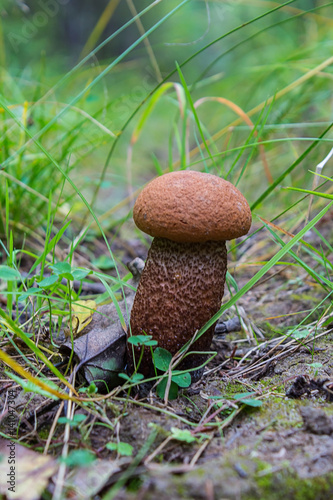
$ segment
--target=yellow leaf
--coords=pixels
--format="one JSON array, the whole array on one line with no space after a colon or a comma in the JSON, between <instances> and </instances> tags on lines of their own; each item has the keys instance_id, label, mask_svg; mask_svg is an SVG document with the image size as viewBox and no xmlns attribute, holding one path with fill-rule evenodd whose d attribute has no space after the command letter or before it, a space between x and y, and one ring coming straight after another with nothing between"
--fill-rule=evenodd
<instances>
[{"instance_id":1,"label":"yellow leaf","mask_svg":"<svg viewBox=\"0 0 333 500\"><path fill-rule=\"evenodd\" d=\"M72 329L74 337L79 337L83 329L91 322L93 314L97 308L97 303L93 300L79 300L72 304ZM71 336L68 328L65 332L66 336Z\"/></svg>"}]
</instances>

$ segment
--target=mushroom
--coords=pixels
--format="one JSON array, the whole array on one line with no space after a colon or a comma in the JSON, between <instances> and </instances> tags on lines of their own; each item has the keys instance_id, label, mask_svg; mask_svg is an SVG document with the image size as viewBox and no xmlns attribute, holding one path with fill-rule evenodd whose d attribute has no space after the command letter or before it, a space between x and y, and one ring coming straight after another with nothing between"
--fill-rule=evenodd
<instances>
[{"instance_id":1,"label":"mushroom","mask_svg":"<svg viewBox=\"0 0 333 500\"><path fill-rule=\"evenodd\" d=\"M251 212L248 204L244 197L231 183L211 174L194 171L177 171L160 176L148 184L139 195L134 206L133 213L134 222L142 231L154 237L148 253L147 261L141 276L131 313L129 335L151 335L158 343L158 347L166 348L173 356L220 309L224 290L225 277L227 268L227 255L225 241L239 237L247 233L251 225ZM191 349L200 352L209 350L214 330L214 324L194 343ZM145 347L139 371L146 376L154 376L154 370L150 348ZM193 354L184 358L179 368L184 370L201 365L208 355ZM128 371L133 372L140 356L141 348L128 345ZM200 377L199 371L196 378Z\"/></svg>"}]
</instances>

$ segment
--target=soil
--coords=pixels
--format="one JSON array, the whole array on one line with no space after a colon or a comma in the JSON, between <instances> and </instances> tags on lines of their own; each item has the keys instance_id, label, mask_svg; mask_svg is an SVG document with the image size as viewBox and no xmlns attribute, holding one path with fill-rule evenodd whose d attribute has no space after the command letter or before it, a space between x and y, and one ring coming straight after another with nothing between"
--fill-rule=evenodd
<instances>
[{"instance_id":1,"label":"soil","mask_svg":"<svg viewBox=\"0 0 333 500\"><path fill-rule=\"evenodd\" d=\"M325 296L325 292L302 268L283 265L277 266L236 303L241 319L242 331L215 336L212 347L218 354L210 364L201 380L180 392L178 398L165 404L153 393L140 399L138 394L128 402L125 393L99 403L99 414L114 426L114 431L105 425L96 425L99 416L92 418L84 431L72 428L70 438L70 449L83 447L94 451L101 464L107 460L119 464L119 471L111 475L94 498L115 498L119 500L192 499L212 500L293 499L319 500L333 497L333 412L331 382L333 378L333 343L332 322L324 310L330 306L330 298L323 302L323 306L304 322L305 326L325 316L326 322L318 329L316 338L301 338L289 345L290 338L281 343L281 336L291 331ZM16 402L17 411L22 411L19 432L20 440L34 450L42 450L60 403L22 392ZM142 454L142 460L127 459L122 462L114 451L105 448L105 444L116 437L120 441L133 445L133 457ZM235 272L229 257L229 270L236 278L239 288L256 272L257 267L238 267ZM173 427L195 431L196 441L190 442L167 438ZM63 426L58 425L49 454L57 456L62 452ZM251 398L262 402L261 407L238 403L233 395L253 391ZM255 260L266 260L272 250L268 241L255 254ZM0 375L2 407L11 381L6 384L2 366ZM144 247L140 242L140 252L136 252L133 240L130 253L144 257ZM220 321L225 321L236 314L229 311ZM70 490L66 498L82 498ZM263 242L257 236L252 246ZM52 493L54 484L50 481L48 491ZM216 405L217 400L222 403L221 410ZM247 354L243 364L238 362ZM243 256L237 255L238 263Z\"/></svg>"}]
</instances>

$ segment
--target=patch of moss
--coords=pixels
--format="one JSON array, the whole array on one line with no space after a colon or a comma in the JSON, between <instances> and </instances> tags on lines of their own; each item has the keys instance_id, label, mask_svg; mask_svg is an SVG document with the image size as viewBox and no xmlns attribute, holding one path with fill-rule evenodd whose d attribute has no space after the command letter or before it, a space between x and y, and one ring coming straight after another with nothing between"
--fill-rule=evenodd
<instances>
[{"instance_id":1,"label":"patch of moss","mask_svg":"<svg viewBox=\"0 0 333 500\"><path fill-rule=\"evenodd\" d=\"M316 304L318 300L315 296L303 293L301 294L294 293L289 297L294 300L300 302L309 302L315 304ZM315 311L314 312L315 314Z\"/></svg>"},{"instance_id":2,"label":"patch of moss","mask_svg":"<svg viewBox=\"0 0 333 500\"><path fill-rule=\"evenodd\" d=\"M333 491L333 473L322 476L318 476L314 478L300 478L292 473L287 473L285 471L281 473L268 474L264 476L258 476L255 478L258 489L262 500L279 500L282 498L285 500L326 500L332 497ZM250 497L245 500L251 500L259 497Z\"/></svg>"},{"instance_id":3,"label":"patch of moss","mask_svg":"<svg viewBox=\"0 0 333 500\"><path fill-rule=\"evenodd\" d=\"M144 480L140 477L135 477L130 480L128 485L127 487L127 491L136 493L140 488L143 484Z\"/></svg>"},{"instance_id":4,"label":"patch of moss","mask_svg":"<svg viewBox=\"0 0 333 500\"><path fill-rule=\"evenodd\" d=\"M50 431L50 426L45 426L41 428L38 433L41 439L46 441L49 435Z\"/></svg>"},{"instance_id":5,"label":"patch of moss","mask_svg":"<svg viewBox=\"0 0 333 500\"><path fill-rule=\"evenodd\" d=\"M226 399L233 396L238 393L246 392L244 385L243 385L238 382L232 381L228 381L227 383L222 385L221 390L221 391Z\"/></svg>"}]
</instances>

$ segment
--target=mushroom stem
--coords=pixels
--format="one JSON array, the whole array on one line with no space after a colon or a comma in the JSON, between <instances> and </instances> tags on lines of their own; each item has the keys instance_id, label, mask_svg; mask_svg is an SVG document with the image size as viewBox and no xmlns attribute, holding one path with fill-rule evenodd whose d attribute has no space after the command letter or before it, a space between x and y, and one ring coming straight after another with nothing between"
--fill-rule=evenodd
<instances>
[{"instance_id":1,"label":"mushroom stem","mask_svg":"<svg viewBox=\"0 0 333 500\"><path fill-rule=\"evenodd\" d=\"M153 241L149 251L147 261L140 280L131 313L131 335L149 334L158 342L158 346L167 349L172 355L176 354L183 345L192 338L196 331L203 327L207 322L220 308L223 295L227 263L227 257L225 241L216 241L181 243L164 238L156 237ZM192 350L201 351L209 350L215 326L214 324L192 345ZM153 376L154 372L150 349L146 348L138 371L146 376ZM186 369L198 366L206 359L206 355L194 355L186 357L178 368ZM129 371L133 373L134 367L132 345L128 345L128 357ZM140 354L140 348L134 348L134 355L137 364Z\"/></svg>"}]
</instances>

